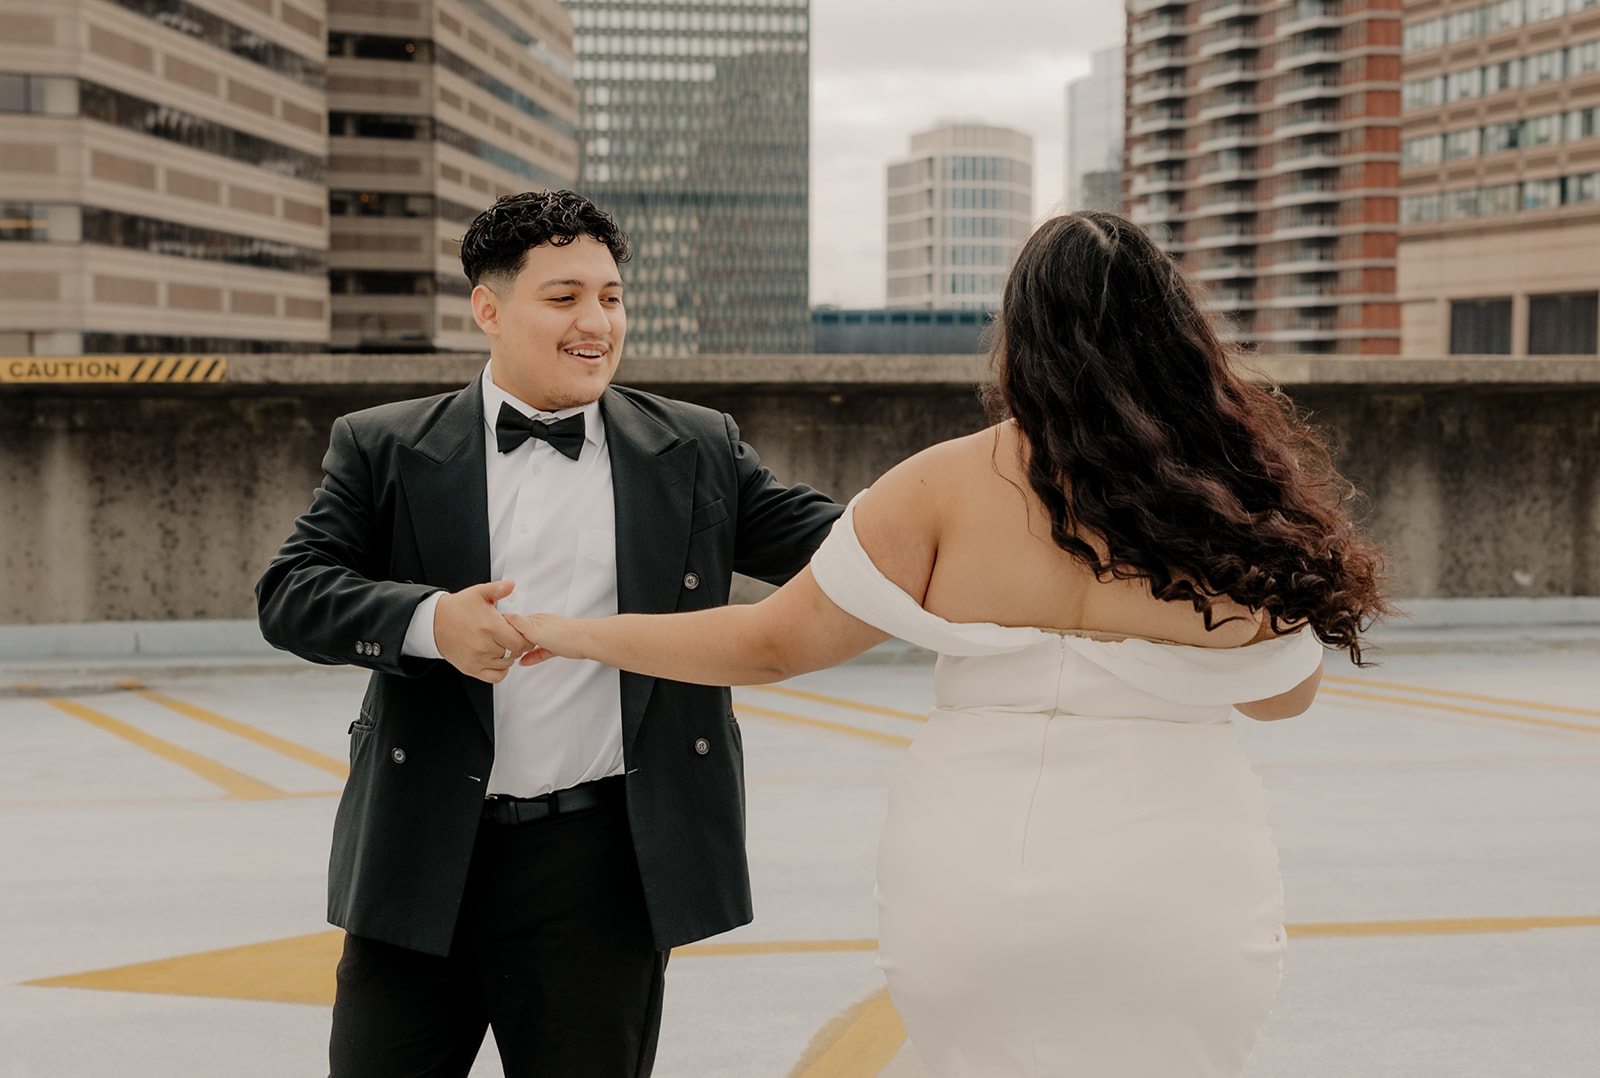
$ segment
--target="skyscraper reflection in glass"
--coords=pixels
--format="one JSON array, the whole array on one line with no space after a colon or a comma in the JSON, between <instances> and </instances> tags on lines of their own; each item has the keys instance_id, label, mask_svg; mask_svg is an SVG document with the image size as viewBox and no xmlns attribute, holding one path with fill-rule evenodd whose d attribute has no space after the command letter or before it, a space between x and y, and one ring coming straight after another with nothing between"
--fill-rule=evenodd
<instances>
[{"instance_id":1,"label":"skyscraper reflection in glass","mask_svg":"<svg viewBox=\"0 0 1600 1078\"><path fill-rule=\"evenodd\" d=\"M809 0L668 0L565 0L575 25L576 79L580 94L580 190L615 216L633 239L636 260L626 268L630 355L664 355L808 352L810 319L808 298Z\"/></svg>"}]
</instances>

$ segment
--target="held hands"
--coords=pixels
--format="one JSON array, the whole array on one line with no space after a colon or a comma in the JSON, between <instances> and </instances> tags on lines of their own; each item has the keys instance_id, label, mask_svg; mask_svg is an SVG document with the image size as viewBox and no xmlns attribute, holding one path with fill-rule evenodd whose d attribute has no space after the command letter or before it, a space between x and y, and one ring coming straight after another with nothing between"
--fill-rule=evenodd
<instances>
[{"instance_id":1,"label":"held hands","mask_svg":"<svg viewBox=\"0 0 1600 1078\"><path fill-rule=\"evenodd\" d=\"M463 674L493 684L503 680L511 666L534 647L495 607L496 603L510 595L514 589L513 581L497 581L474 586L441 596L435 608L433 624L435 643L442 657Z\"/></svg>"},{"instance_id":2,"label":"held hands","mask_svg":"<svg viewBox=\"0 0 1600 1078\"><path fill-rule=\"evenodd\" d=\"M521 666L532 666L552 658L585 658L580 649L579 638L584 619L575 619L546 614L537 614L532 616L510 615L506 619L509 625L523 637L526 651L518 661Z\"/></svg>"}]
</instances>

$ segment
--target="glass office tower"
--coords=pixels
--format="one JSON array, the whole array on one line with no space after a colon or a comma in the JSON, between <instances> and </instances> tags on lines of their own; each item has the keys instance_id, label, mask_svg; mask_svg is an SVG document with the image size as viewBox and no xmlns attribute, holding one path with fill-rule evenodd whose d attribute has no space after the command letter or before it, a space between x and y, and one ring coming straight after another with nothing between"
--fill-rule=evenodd
<instances>
[{"instance_id":1,"label":"glass office tower","mask_svg":"<svg viewBox=\"0 0 1600 1078\"><path fill-rule=\"evenodd\" d=\"M808 288L809 0L668 0L565 0L575 25L576 74L580 97L580 190L616 217L635 243L635 261L623 271L628 284L629 353L642 356L806 352L810 343Z\"/></svg>"}]
</instances>

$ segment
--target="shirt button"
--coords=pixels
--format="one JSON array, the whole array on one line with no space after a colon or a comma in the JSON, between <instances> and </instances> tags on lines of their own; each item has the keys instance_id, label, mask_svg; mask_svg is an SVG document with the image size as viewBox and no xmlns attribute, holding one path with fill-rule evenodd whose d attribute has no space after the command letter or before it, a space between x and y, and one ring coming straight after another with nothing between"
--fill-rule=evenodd
<instances>
[{"instance_id":1,"label":"shirt button","mask_svg":"<svg viewBox=\"0 0 1600 1078\"><path fill-rule=\"evenodd\" d=\"M694 741L694 751L699 755L703 756L708 754L710 750L710 745L707 739L701 738Z\"/></svg>"},{"instance_id":2,"label":"shirt button","mask_svg":"<svg viewBox=\"0 0 1600 1078\"><path fill-rule=\"evenodd\" d=\"M686 573L683 579L683 586L689 590L695 590L701 585L700 577L694 572Z\"/></svg>"},{"instance_id":3,"label":"shirt button","mask_svg":"<svg viewBox=\"0 0 1600 1078\"><path fill-rule=\"evenodd\" d=\"M542 469L538 463L533 463L530 467L531 474L537 475L541 474Z\"/></svg>"},{"instance_id":4,"label":"shirt button","mask_svg":"<svg viewBox=\"0 0 1600 1078\"><path fill-rule=\"evenodd\" d=\"M398 764L403 764L407 757L405 752L401 747L396 747L391 750L391 757L394 762Z\"/></svg>"},{"instance_id":5,"label":"shirt button","mask_svg":"<svg viewBox=\"0 0 1600 1078\"><path fill-rule=\"evenodd\" d=\"M519 526L519 533L524 535L528 533L530 529L528 525L524 524L524 525Z\"/></svg>"}]
</instances>

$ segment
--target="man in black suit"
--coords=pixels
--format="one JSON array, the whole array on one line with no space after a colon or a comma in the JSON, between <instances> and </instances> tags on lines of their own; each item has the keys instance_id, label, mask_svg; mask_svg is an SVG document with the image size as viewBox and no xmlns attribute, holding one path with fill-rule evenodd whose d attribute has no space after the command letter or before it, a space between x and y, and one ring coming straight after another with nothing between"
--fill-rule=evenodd
<instances>
[{"instance_id":1,"label":"man in black suit","mask_svg":"<svg viewBox=\"0 0 1600 1078\"><path fill-rule=\"evenodd\" d=\"M338 978L330 1052L333 1078L466 1075L491 1023L508 1077L640 1078L653 1067L668 949L748 922L752 915L745 855L741 741L727 689L659 681L584 662L512 667L530 646L504 616L549 609L580 616L698 609L726 603L733 570L780 584L804 566L841 510L814 489L779 485L725 414L611 385L627 332L620 273L628 242L607 216L571 191L504 197L471 224L461 250L477 323L489 337L491 360L482 377L461 391L352 413L335 422L322 486L258 584L260 623L269 642L316 662L361 664L375 672L351 734L351 773L338 809L330 865L329 921L348 930Z\"/></svg>"}]
</instances>

